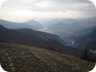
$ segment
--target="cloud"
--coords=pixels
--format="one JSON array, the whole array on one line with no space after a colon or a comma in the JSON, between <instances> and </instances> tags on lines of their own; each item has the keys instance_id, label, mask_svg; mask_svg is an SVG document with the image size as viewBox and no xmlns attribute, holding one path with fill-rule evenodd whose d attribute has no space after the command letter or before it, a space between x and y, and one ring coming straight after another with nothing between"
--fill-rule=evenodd
<instances>
[{"instance_id":1,"label":"cloud","mask_svg":"<svg viewBox=\"0 0 96 72\"><path fill-rule=\"evenodd\" d=\"M2 4L7 0L0 0L0 6L1 8Z\"/></svg>"},{"instance_id":2,"label":"cloud","mask_svg":"<svg viewBox=\"0 0 96 72\"><path fill-rule=\"evenodd\" d=\"M61 11L71 9L80 10L78 9L82 10L86 10L87 9L88 10L89 8L89 12L91 8L92 9L95 7L92 5L93 4L86 0L7 0L2 6L2 8L3 8L18 9L16 10L21 9L19 10L23 9L22 10L26 9L31 10L46 11L53 11L57 10Z\"/></svg>"},{"instance_id":3,"label":"cloud","mask_svg":"<svg viewBox=\"0 0 96 72\"><path fill-rule=\"evenodd\" d=\"M26 17L23 17L26 16L30 18L34 17L37 18L41 18L39 17L44 18L54 18L59 17L60 19L60 17L64 18L62 17L66 18L64 17L69 18L67 17L72 18L79 18L88 17L92 17L96 16L96 11L94 6L90 1L86 0L8 0L4 3L3 4L1 10L0 8L0 13L2 17L3 18L10 17L8 16L11 15L12 15L16 17L17 19L16 14L18 17L22 18L20 17L24 16L22 17L26 19ZM6 15L8 14L9 14L10 15ZM14 13L15 15L13 15ZM7 13L6 12L7 10Z\"/></svg>"}]
</instances>

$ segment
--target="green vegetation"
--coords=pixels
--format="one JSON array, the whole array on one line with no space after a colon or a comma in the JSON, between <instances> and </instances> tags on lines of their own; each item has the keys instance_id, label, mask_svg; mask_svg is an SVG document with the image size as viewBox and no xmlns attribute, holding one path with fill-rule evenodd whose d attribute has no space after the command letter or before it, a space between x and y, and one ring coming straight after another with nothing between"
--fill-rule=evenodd
<instances>
[{"instance_id":1,"label":"green vegetation","mask_svg":"<svg viewBox=\"0 0 96 72\"><path fill-rule=\"evenodd\" d=\"M11 72L87 72L93 68L94 67L94 63L82 60L78 58L68 55L66 55L66 54L53 51L40 48L33 47L29 46L22 45L12 44L0 44L0 63L1 63L3 68L8 71Z\"/></svg>"}]
</instances>

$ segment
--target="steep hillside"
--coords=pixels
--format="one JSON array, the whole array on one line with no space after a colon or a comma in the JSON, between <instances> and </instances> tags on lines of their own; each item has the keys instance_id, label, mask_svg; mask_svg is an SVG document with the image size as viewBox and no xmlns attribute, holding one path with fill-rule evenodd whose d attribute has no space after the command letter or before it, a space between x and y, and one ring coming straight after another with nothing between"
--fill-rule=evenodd
<instances>
[{"instance_id":1,"label":"steep hillside","mask_svg":"<svg viewBox=\"0 0 96 72\"><path fill-rule=\"evenodd\" d=\"M9 44L0 44L0 63L1 63L3 68L8 71L11 72L87 72L93 68L94 67L94 63L82 60L78 58L74 57L61 53L56 52L49 50L39 48L28 46L23 45Z\"/></svg>"},{"instance_id":2,"label":"steep hillside","mask_svg":"<svg viewBox=\"0 0 96 72\"><path fill-rule=\"evenodd\" d=\"M57 35L44 32L38 31L36 31L31 29L21 28L23 29L18 29L18 31L26 34L39 36L40 37L49 38L57 41L61 43L61 44L65 44L67 43L63 40Z\"/></svg>"},{"instance_id":3,"label":"steep hillside","mask_svg":"<svg viewBox=\"0 0 96 72\"><path fill-rule=\"evenodd\" d=\"M7 29L2 26L0 26L0 34L1 32L0 38L0 42L3 43L13 43L20 44L31 45L36 47L49 49L57 51L62 52L76 56L81 57L82 57L82 53L83 55L82 50L75 48L66 46L55 40L47 37L44 35L40 35L40 33L35 34L31 32L29 33L26 32L26 29L23 29L23 33L21 28L21 30L17 30ZM31 29L30 31L32 31Z\"/></svg>"},{"instance_id":4,"label":"steep hillside","mask_svg":"<svg viewBox=\"0 0 96 72\"><path fill-rule=\"evenodd\" d=\"M81 30L80 30L77 32L75 32L76 36L83 36L90 33L96 29L96 26L90 26L92 27L85 28Z\"/></svg>"},{"instance_id":5,"label":"steep hillside","mask_svg":"<svg viewBox=\"0 0 96 72\"><path fill-rule=\"evenodd\" d=\"M77 47L85 51L84 58L91 61L95 61L96 63L96 28L94 31L78 39L75 44Z\"/></svg>"},{"instance_id":6,"label":"steep hillside","mask_svg":"<svg viewBox=\"0 0 96 72\"><path fill-rule=\"evenodd\" d=\"M69 43L71 43L72 44L73 41L74 43L73 46L75 46L75 42L76 44L79 43L79 41L82 41L81 43L83 43L84 41L82 41L84 39L85 40L87 36L89 36L96 29L96 26L92 26L92 27L84 28L76 32L74 32L74 35L71 36L68 36L68 37L64 37L64 40L68 42L69 41ZM72 42L70 42L71 40ZM83 44L82 46L84 46ZM83 48L83 47L80 47ZM85 37L85 38L84 38ZM79 46L78 47L79 47Z\"/></svg>"},{"instance_id":7,"label":"steep hillside","mask_svg":"<svg viewBox=\"0 0 96 72\"><path fill-rule=\"evenodd\" d=\"M96 44L96 30L95 28L93 32L92 30L92 32L81 37L76 41L76 46L78 47L85 48L86 46L90 48L95 48L96 50L95 42Z\"/></svg>"},{"instance_id":8,"label":"steep hillside","mask_svg":"<svg viewBox=\"0 0 96 72\"><path fill-rule=\"evenodd\" d=\"M30 45L43 48L47 48L49 45L49 48L53 48L54 50L55 45L54 47L55 43L57 46L57 50L59 48L63 48L63 45L56 41L49 38L47 38L43 36L39 36L39 34L34 34L32 33L28 34L30 33L26 34L26 31L25 33L18 30L8 29L2 26L0 26L0 34L1 32L0 38L0 42L3 43L14 43L23 44ZM25 28L24 32L25 30L26 30ZM31 29L31 31L32 31L32 30Z\"/></svg>"}]
</instances>

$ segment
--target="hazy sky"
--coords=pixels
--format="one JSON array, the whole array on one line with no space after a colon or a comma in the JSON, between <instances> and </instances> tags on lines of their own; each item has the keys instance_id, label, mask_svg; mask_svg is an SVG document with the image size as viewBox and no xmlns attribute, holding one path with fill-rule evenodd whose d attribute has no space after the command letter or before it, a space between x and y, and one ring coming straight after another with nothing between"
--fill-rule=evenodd
<instances>
[{"instance_id":1,"label":"hazy sky","mask_svg":"<svg viewBox=\"0 0 96 72\"><path fill-rule=\"evenodd\" d=\"M0 0L0 4L1 3L4 1L5 2L1 5L0 6L1 6L0 9L0 18L3 19L15 21L23 21L31 19L42 19L49 18L47 19L56 18L85 18L92 17L96 17L96 12L95 7L90 1L86 0Z\"/></svg>"}]
</instances>

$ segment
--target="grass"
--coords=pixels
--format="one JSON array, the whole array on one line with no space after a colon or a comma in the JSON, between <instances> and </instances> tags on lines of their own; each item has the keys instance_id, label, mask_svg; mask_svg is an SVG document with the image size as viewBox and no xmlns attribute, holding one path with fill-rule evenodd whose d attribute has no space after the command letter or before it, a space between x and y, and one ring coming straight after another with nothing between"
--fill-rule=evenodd
<instances>
[{"instance_id":1,"label":"grass","mask_svg":"<svg viewBox=\"0 0 96 72\"><path fill-rule=\"evenodd\" d=\"M86 61L84 60L82 60L76 57L72 56L66 54L53 51L40 48L38 48L30 46L23 45L13 44L9 44L5 43L7 44L0 44L0 63L1 63L3 68L6 70L10 72L87 72L91 70L93 67L94 69L95 63Z\"/></svg>"}]
</instances>

